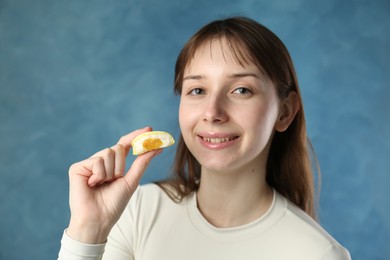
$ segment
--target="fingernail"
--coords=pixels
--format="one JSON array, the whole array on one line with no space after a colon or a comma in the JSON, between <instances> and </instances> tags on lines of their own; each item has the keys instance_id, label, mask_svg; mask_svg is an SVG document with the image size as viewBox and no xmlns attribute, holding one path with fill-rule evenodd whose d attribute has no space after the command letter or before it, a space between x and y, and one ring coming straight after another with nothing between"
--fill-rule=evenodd
<instances>
[{"instance_id":1,"label":"fingernail","mask_svg":"<svg viewBox=\"0 0 390 260\"><path fill-rule=\"evenodd\" d=\"M92 183L88 183L88 186L92 188L93 187L95 187L97 183L95 182L90 182Z\"/></svg>"},{"instance_id":2,"label":"fingernail","mask_svg":"<svg viewBox=\"0 0 390 260\"><path fill-rule=\"evenodd\" d=\"M97 185L96 177L95 179L93 175L88 181L88 186L93 187Z\"/></svg>"}]
</instances>

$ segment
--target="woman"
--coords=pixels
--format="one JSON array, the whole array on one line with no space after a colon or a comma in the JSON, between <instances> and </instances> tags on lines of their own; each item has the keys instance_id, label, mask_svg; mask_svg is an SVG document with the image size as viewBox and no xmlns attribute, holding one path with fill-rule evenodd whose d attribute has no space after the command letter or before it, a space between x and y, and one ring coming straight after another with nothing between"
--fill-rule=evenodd
<instances>
[{"instance_id":1,"label":"woman","mask_svg":"<svg viewBox=\"0 0 390 260\"><path fill-rule=\"evenodd\" d=\"M174 164L174 176L167 181L138 187L140 179L148 164L161 150L139 155L125 176L125 158L131 147L130 142L140 133L152 130L144 127L121 138L117 144L71 166L69 171L71 220L62 240L60 259L200 259L350 259L349 253L313 220L315 216L313 178L306 134L304 114L298 84L291 59L285 46L271 31L254 21L244 17L236 17L210 23L197 32L185 45L177 60L175 74L175 92L180 95L179 120L181 134Z\"/></svg>"}]
</instances>

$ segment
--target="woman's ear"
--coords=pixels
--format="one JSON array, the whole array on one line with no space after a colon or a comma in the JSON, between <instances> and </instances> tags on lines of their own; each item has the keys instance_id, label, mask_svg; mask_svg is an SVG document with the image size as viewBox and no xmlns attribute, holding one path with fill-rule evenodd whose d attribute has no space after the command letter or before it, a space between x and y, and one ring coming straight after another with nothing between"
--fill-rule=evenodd
<instances>
[{"instance_id":1,"label":"woman's ear","mask_svg":"<svg viewBox=\"0 0 390 260\"><path fill-rule=\"evenodd\" d=\"M289 126L294 119L300 107L300 101L298 95L295 91L291 91L288 96L281 101L281 107L278 119L277 120L275 126L275 130L279 132L284 132Z\"/></svg>"}]
</instances>

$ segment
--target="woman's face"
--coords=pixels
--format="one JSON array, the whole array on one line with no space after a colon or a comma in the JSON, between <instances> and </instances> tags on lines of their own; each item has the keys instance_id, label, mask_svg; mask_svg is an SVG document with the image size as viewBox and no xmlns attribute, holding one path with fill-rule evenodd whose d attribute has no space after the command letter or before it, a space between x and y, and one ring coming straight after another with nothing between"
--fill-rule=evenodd
<instances>
[{"instance_id":1,"label":"woman's face","mask_svg":"<svg viewBox=\"0 0 390 260\"><path fill-rule=\"evenodd\" d=\"M246 167L265 167L270 141L273 135L275 124L278 117L280 104L275 87L271 81L253 64L240 65L231 53L225 40L214 40L205 44L198 49L184 72L179 112L179 122L184 140L190 151L202 166L202 170L221 171L233 171L242 170Z\"/></svg>"}]
</instances>

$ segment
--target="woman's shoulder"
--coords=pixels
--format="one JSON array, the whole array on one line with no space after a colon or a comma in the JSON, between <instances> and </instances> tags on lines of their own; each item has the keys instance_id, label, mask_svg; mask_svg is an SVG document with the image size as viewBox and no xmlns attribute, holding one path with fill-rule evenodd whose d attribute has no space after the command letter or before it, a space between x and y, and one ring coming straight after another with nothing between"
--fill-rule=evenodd
<instances>
[{"instance_id":1,"label":"woman's shoulder","mask_svg":"<svg viewBox=\"0 0 390 260\"><path fill-rule=\"evenodd\" d=\"M293 203L279 194L285 206L286 221L291 222L300 227L304 230L313 235L317 235L327 241L334 242L335 240L320 224L305 212Z\"/></svg>"},{"instance_id":2,"label":"woman's shoulder","mask_svg":"<svg viewBox=\"0 0 390 260\"><path fill-rule=\"evenodd\" d=\"M172 193L177 194L177 192L175 188L171 185L168 183L163 183L149 183L138 186L138 187L136 191L137 193L145 195L158 196L164 196L169 195L166 193Z\"/></svg>"},{"instance_id":3,"label":"woman's shoulder","mask_svg":"<svg viewBox=\"0 0 390 260\"><path fill-rule=\"evenodd\" d=\"M162 225L168 221L172 221L180 216L184 216L186 213L186 203L184 199L180 202L173 201L160 185L154 184L145 184L139 186L131 198L126 210L122 216L122 220L127 223L132 223L136 226L138 230L142 230L144 231L153 226Z\"/></svg>"},{"instance_id":4,"label":"woman's shoulder","mask_svg":"<svg viewBox=\"0 0 390 260\"><path fill-rule=\"evenodd\" d=\"M301 244L305 244L307 248L315 249L316 247L317 252L322 251L324 256L329 255L341 257L331 259L350 259L348 251L327 231L315 220L293 203L288 200L281 195L277 194L280 206L284 212L279 224L284 233L282 237L290 237Z\"/></svg>"},{"instance_id":5,"label":"woman's shoulder","mask_svg":"<svg viewBox=\"0 0 390 260\"><path fill-rule=\"evenodd\" d=\"M154 183L149 183L138 186L136 192L143 194L149 194L160 195L162 190L159 185L158 185Z\"/></svg>"},{"instance_id":6,"label":"woman's shoulder","mask_svg":"<svg viewBox=\"0 0 390 260\"><path fill-rule=\"evenodd\" d=\"M180 204L182 201L179 194L175 188L171 185L167 183L149 183L147 184L139 185L132 198L130 202L138 204L137 206L141 206L145 203L149 205L159 204L155 206L163 204L167 204L171 205Z\"/></svg>"},{"instance_id":7,"label":"woman's shoulder","mask_svg":"<svg viewBox=\"0 0 390 260\"><path fill-rule=\"evenodd\" d=\"M143 200L148 200L152 199L154 200L157 198L165 198L166 194L162 188L158 185L153 183L147 183L149 184L145 184L138 186L131 199L133 200L133 198L138 201Z\"/></svg>"}]
</instances>

